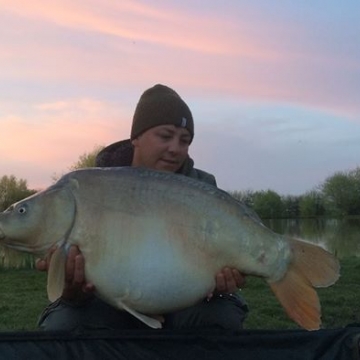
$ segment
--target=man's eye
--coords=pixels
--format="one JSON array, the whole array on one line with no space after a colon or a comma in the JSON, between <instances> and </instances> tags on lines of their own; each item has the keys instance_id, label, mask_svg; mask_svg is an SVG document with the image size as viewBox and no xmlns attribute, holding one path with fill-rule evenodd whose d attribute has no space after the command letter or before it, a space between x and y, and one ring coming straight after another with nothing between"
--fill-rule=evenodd
<instances>
[{"instance_id":1,"label":"man's eye","mask_svg":"<svg viewBox=\"0 0 360 360\"><path fill-rule=\"evenodd\" d=\"M190 140L188 139L183 139L182 138L181 143L185 145L190 145Z\"/></svg>"},{"instance_id":2,"label":"man's eye","mask_svg":"<svg viewBox=\"0 0 360 360\"><path fill-rule=\"evenodd\" d=\"M160 134L160 138L164 139L165 140L171 139L171 136L169 135L164 134Z\"/></svg>"}]
</instances>

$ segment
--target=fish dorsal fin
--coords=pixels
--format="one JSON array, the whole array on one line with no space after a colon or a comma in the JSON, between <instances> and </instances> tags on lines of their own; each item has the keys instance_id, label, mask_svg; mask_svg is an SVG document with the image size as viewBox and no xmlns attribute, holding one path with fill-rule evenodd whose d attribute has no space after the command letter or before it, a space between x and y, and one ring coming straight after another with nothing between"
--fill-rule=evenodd
<instances>
[{"instance_id":1,"label":"fish dorsal fin","mask_svg":"<svg viewBox=\"0 0 360 360\"><path fill-rule=\"evenodd\" d=\"M48 272L47 285L47 290L49 301L53 302L59 298L62 294L64 288L65 282L65 273L66 253L64 248L60 246L56 250L53 254L52 254Z\"/></svg>"},{"instance_id":2,"label":"fish dorsal fin","mask_svg":"<svg viewBox=\"0 0 360 360\"><path fill-rule=\"evenodd\" d=\"M121 301L117 301L119 307L123 309L141 321L147 325L152 328L158 329L162 328L162 326L161 321L158 320L154 318L143 314L136 311L137 310L132 309L125 304Z\"/></svg>"}]
</instances>

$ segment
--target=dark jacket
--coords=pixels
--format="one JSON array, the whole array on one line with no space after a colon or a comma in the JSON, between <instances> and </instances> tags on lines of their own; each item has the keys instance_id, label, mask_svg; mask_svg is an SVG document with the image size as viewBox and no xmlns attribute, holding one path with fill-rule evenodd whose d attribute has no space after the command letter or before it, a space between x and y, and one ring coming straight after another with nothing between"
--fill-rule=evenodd
<instances>
[{"instance_id":1,"label":"dark jacket","mask_svg":"<svg viewBox=\"0 0 360 360\"><path fill-rule=\"evenodd\" d=\"M132 161L133 157L133 148L129 138L128 140L123 140L112 144L106 147L101 151L99 153L96 158L96 167L112 167L131 166ZM211 174L201 170L194 168L194 161L188 156L183 165L177 172L178 173L210 184L216 186L216 182L215 177Z\"/></svg>"}]
</instances>

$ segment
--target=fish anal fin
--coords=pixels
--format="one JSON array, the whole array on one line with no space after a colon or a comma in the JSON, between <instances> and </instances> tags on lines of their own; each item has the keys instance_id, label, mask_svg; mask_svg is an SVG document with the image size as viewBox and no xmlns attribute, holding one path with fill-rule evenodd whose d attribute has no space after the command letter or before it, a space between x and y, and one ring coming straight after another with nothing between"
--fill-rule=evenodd
<instances>
[{"instance_id":1,"label":"fish anal fin","mask_svg":"<svg viewBox=\"0 0 360 360\"><path fill-rule=\"evenodd\" d=\"M64 288L65 282L65 272L66 254L64 248L60 247L52 254L48 272L47 285L47 291L49 300L53 302L59 298L62 294Z\"/></svg>"},{"instance_id":2,"label":"fish anal fin","mask_svg":"<svg viewBox=\"0 0 360 360\"><path fill-rule=\"evenodd\" d=\"M119 308L123 309L144 323L150 327L155 329L159 329L162 328L162 323L163 319L161 316L157 316L151 317L147 315L141 313L133 309L125 304L121 301L117 301Z\"/></svg>"},{"instance_id":3,"label":"fish anal fin","mask_svg":"<svg viewBox=\"0 0 360 360\"><path fill-rule=\"evenodd\" d=\"M292 319L302 327L308 330L316 330L320 328L321 324L321 309L319 299L316 292L306 277L291 264L286 274L281 280L274 282L269 282L270 287L284 308L289 317Z\"/></svg>"},{"instance_id":4,"label":"fish anal fin","mask_svg":"<svg viewBox=\"0 0 360 360\"><path fill-rule=\"evenodd\" d=\"M293 256L293 262L297 268L301 271L314 287L326 287L332 285L339 279L340 273L340 265L338 259L332 254L321 247L310 243L293 239L288 239L291 245Z\"/></svg>"}]
</instances>

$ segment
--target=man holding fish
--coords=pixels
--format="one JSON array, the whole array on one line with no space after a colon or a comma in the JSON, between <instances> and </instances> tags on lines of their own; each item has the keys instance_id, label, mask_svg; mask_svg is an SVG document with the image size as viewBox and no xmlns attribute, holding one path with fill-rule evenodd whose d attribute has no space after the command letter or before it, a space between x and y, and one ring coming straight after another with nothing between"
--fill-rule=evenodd
<instances>
[{"instance_id":1,"label":"man holding fish","mask_svg":"<svg viewBox=\"0 0 360 360\"><path fill-rule=\"evenodd\" d=\"M216 186L215 176L195 168L194 163L188 154L189 147L192 142L194 134L194 126L192 114L188 106L175 91L166 86L158 84L145 91L140 98L134 114L130 139L114 143L103 149L98 155L96 161L96 167L119 167L124 166L145 167L151 169L181 174ZM148 328L145 324L125 311L119 311L93 295L94 288L92 284L86 282L84 269L85 261L77 246L71 246L68 253L65 272L66 284L61 297L45 309L39 321L39 326L46 330L74 330L80 328L104 328L125 329ZM164 328L173 329L198 328L220 328L236 330L241 328L247 312L247 306L243 299L236 293L237 289L244 285L244 278L238 270L226 267L215 276L216 288L202 302L188 308L163 316L159 314ZM37 269L42 270L48 270L49 258L37 261Z\"/></svg>"}]
</instances>

